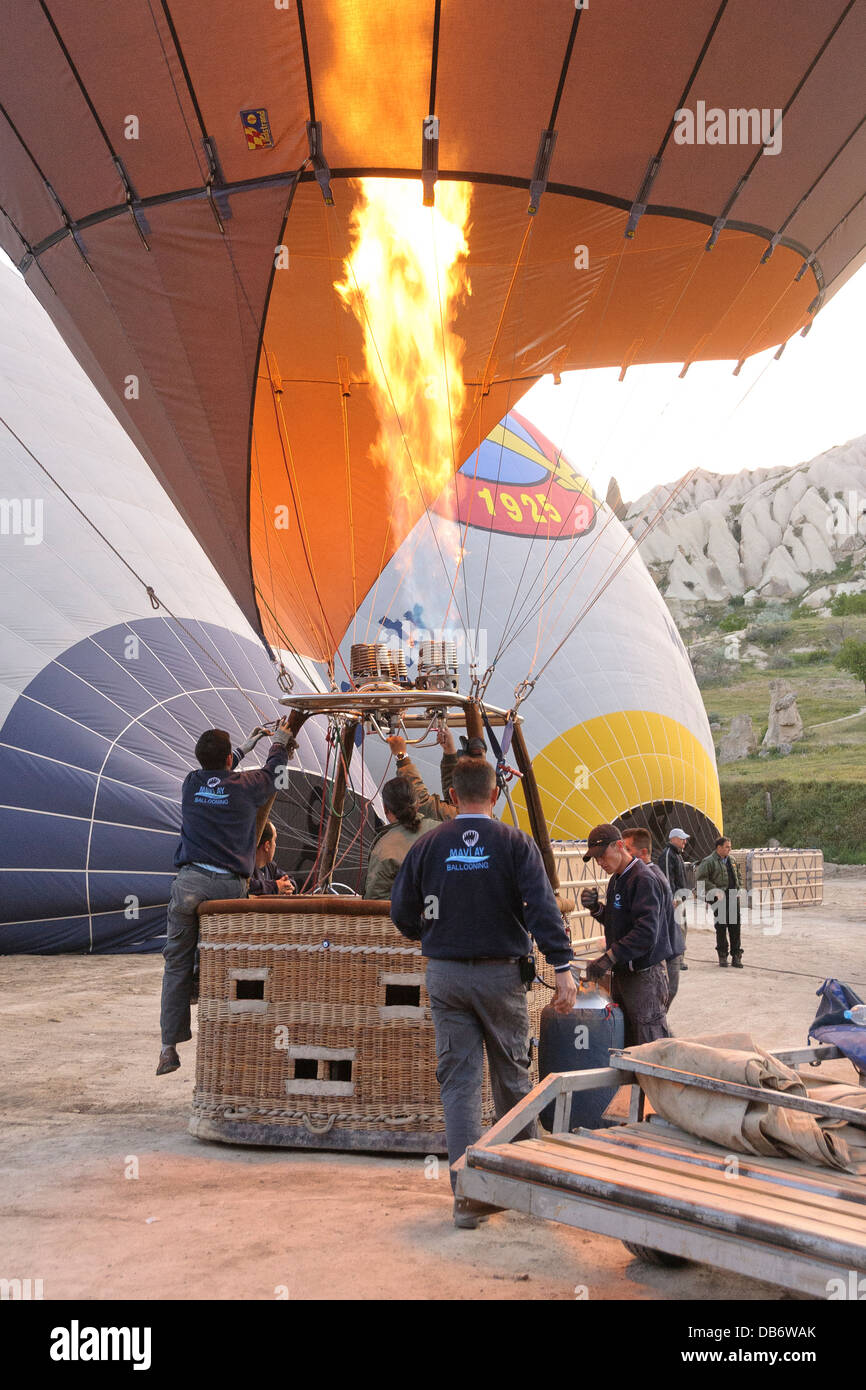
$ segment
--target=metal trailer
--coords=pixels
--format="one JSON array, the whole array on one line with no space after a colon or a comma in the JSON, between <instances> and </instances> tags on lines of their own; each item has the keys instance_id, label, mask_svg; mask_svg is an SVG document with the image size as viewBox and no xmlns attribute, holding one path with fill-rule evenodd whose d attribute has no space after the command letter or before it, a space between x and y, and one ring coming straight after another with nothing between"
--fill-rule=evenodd
<instances>
[{"instance_id":1,"label":"metal trailer","mask_svg":"<svg viewBox=\"0 0 866 1390\"><path fill-rule=\"evenodd\" d=\"M549 1075L482 1137L458 1163L457 1194L620 1239L631 1252L658 1264L673 1266L694 1260L818 1297L855 1297L866 1282L866 1178L790 1159L733 1154L718 1145L693 1137L655 1115L644 1119L644 1096L638 1083L640 1074L650 1073L688 1085L846 1121L866 1128L866 1111L657 1066L613 1052L610 1067ZM601 1087L631 1086L629 1121L606 1129L566 1131L572 1092ZM817 1046L775 1052L771 1054L792 1068L842 1057L834 1046ZM522 1141L516 1137L554 1100L553 1133Z\"/></svg>"}]
</instances>

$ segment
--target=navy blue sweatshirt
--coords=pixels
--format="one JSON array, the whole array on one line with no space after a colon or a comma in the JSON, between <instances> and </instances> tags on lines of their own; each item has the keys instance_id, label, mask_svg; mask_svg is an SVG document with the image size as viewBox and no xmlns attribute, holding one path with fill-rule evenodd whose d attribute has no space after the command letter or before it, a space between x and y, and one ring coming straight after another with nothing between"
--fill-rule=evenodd
<instances>
[{"instance_id":1,"label":"navy blue sweatshirt","mask_svg":"<svg viewBox=\"0 0 866 1390\"><path fill-rule=\"evenodd\" d=\"M623 872L610 878L606 885L606 903L592 914L604 924L607 954L614 962L614 973L645 969L679 953L674 950L674 942L670 940L661 873L657 866L650 866L634 858Z\"/></svg>"},{"instance_id":2,"label":"navy blue sweatshirt","mask_svg":"<svg viewBox=\"0 0 866 1390\"><path fill-rule=\"evenodd\" d=\"M550 965L564 970L572 959L571 946L537 846L526 833L485 815L461 815L424 834L410 847L394 882L391 898L391 918L404 936L421 942L423 955L431 959L504 958L528 955L534 938Z\"/></svg>"},{"instance_id":3,"label":"navy blue sweatshirt","mask_svg":"<svg viewBox=\"0 0 866 1390\"><path fill-rule=\"evenodd\" d=\"M175 868L192 863L202 863L246 877L251 876L255 863L257 810L274 794L276 773L287 763L287 750L281 743L273 742L263 768L242 772L231 770L218 771L197 769L189 773L183 782L181 840L174 857ZM240 757L235 752L235 765Z\"/></svg>"},{"instance_id":4,"label":"navy blue sweatshirt","mask_svg":"<svg viewBox=\"0 0 866 1390\"><path fill-rule=\"evenodd\" d=\"M248 891L250 896L259 895L274 895L278 894L277 880L289 877L273 860L259 868L255 868L251 876ZM298 885L291 879L296 891Z\"/></svg>"},{"instance_id":5,"label":"navy blue sweatshirt","mask_svg":"<svg viewBox=\"0 0 866 1390\"><path fill-rule=\"evenodd\" d=\"M657 875L662 895L663 909L663 921L670 948L665 957L667 959L684 954L685 950L685 941L680 924L676 916L671 888L663 869L659 864L652 863L647 866Z\"/></svg>"}]
</instances>

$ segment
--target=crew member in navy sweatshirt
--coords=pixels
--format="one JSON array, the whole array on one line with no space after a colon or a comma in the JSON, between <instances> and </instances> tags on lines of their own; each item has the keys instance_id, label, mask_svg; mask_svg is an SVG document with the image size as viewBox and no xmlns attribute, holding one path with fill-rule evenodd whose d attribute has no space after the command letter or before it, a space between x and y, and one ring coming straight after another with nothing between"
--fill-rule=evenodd
<instances>
[{"instance_id":1,"label":"crew member in navy sweatshirt","mask_svg":"<svg viewBox=\"0 0 866 1390\"><path fill-rule=\"evenodd\" d=\"M454 768L451 797L457 807L457 816L422 835L407 852L392 888L391 918L403 935L420 942L427 961L426 982L436 1034L437 1072L445 1118L449 1163L454 1164L481 1135L483 1054L486 1049L497 1119L519 1102L532 1088L529 1066L529 1014L518 959L531 954L533 937L557 975L553 1003L558 1012L569 1013L576 1001L576 985L571 971L572 949L539 850L528 835L491 817L497 794L494 769L481 758L461 757ZM459 1197L454 1206L455 1225L473 1228L496 1208Z\"/></svg>"},{"instance_id":2,"label":"crew member in navy sweatshirt","mask_svg":"<svg viewBox=\"0 0 866 1390\"><path fill-rule=\"evenodd\" d=\"M183 782L181 838L173 860L178 871L170 895L161 1006L162 1047L156 1075L176 1070L181 1065L175 1046L191 1038L190 1007L198 932L197 905L207 899L245 897L256 854L256 826L258 809L274 795L276 778L295 745L287 720L279 721L264 768L243 772L233 770L241 759L268 733L259 727L233 752L229 734L216 728L203 732L194 749L201 768L190 772Z\"/></svg>"},{"instance_id":3,"label":"crew member in navy sweatshirt","mask_svg":"<svg viewBox=\"0 0 866 1390\"><path fill-rule=\"evenodd\" d=\"M586 967L587 979L598 979L611 972L613 998L624 1014L626 1047L670 1036L666 1013L669 985L665 960L673 951L669 940L661 886L652 868L633 856L626 847L620 831L614 825L602 824L591 830L584 861L596 860L611 876L606 885L606 902L600 906L597 889L582 889L581 902L605 928L606 952Z\"/></svg>"}]
</instances>

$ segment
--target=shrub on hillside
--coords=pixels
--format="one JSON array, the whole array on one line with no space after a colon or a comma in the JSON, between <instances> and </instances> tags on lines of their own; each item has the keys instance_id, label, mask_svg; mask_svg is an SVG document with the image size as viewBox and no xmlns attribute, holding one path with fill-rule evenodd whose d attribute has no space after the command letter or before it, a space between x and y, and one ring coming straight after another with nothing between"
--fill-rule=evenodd
<instances>
[{"instance_id":1,"label":"shrub on hillside","mask_svg":"<svg viewBox=\"0 0 866 1390\"><path fill-rule=\"evenodd\" d=\"M786 623L768 624L761 627L758 637L763 646L776 646L780 644L791 635L790 625Z\"/></svg>"},{"instance_id":2,"label":"shrub on hillside","mask_svg":"<svg viewBox=\"0 0 866 1390\"><path fill-rule=\"evenodd\" d=\"M818 782L805 786L801 783L782 780L786 759L772 766L772 777L762 786L723 775L721 785L725 830L736 847L756 847L765 845L769 836L778 839L784 846L821 848L827 861L843 863L866 863L866 798L863 794L863 784L855 782ZM765 791L771 791L773 820L767 820Z\"/></svg>"},{"instance_id":3,"label":"shrub on hillside","mask_svg":"<svg viewBox=\"0 0 866 1390\"><path fill-rule=\"evenodd\" d=\"M721 619L718 625L721 632L730 632L745 629L748 625L748 619L745 613L732 613Z\"/></svg>"},{"instance_id":4,"label":"shrub on hillside","mask_svg":"<svg viewBox=\"0 0 866 1390\"><path fill-rule=\"evenodd\" d=\"M830 604L831 613L837 617L850 616L866 614L866 592L857 594L847 594L837 595Z\"/></svg>"},{"instance_id":5,"label":"shrub on hillside","mask_svg":"<svg viewBox=\"0 0 866 1390\"><path fill-rule=\"evenodd\" d=\"M843 641L835 658L836 666L848 672L858 680L863 682L866 689L866 642L861 642L852 638L848 638Z\"/></svg>"},{"instance_id":6,"label":"shrub on hillside","mask_svg":"<svg viewBox=\"0 0 866 1390\"><path fill-rule=\"evenodd\" d=\"M799 652L795 652L791 654L793 662L797 665L811 665L829 661L833 658L830 650L817 648L809 651Z\"/></svg>"}]
</instances>

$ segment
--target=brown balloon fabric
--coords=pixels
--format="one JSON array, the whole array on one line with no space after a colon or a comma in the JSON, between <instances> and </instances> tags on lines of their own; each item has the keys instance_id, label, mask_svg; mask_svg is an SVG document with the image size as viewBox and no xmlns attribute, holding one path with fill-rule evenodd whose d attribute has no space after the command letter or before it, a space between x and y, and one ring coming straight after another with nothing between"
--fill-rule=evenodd
<instances>
[{"instance_id":1,"label":"brown balloon fabric","mask_svg":"<svg viewBox=\"0 0 866 1390\"><path fill-rule=\"evenodd\" d=\"M447 326L462 342L463 401L451 426L455 469L543 373L606 366L744 358L796 334L863 261L866 235L864 87L866 6L843 0L669 0L574 6L564 0L312 0L240 5L234 0L3 0L0 4L0 241L157 474L248 617L276 645L328 660L367 591L431 499L420 486L395 515L383 466L371 458L383 412L371 393L361 324L333 288L345 273L360 178L417 179L420 201L424 118L438 117L438 178L471 185L466 267L470 287Z\"/></svg>"}]
</instances>

